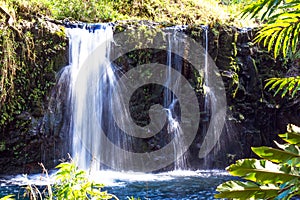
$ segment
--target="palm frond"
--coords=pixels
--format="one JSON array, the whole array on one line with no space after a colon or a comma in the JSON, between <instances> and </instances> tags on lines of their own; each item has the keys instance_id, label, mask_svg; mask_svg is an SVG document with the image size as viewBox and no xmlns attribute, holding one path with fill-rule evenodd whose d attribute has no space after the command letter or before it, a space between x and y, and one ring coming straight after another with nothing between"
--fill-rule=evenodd
<instances>
[{"instance_id":1,"label":"palm frond","mask_svg":"<svg viewBox=\"0 0 300 200\"><path fill-rule=\"evenodd\" d=\"M242 17L249 16L252 18L256 17L260 15L262 20L266 19L269 21L261 27L262 28L258 33L254 41L258 43L263 41L263 46L267 47L269 51L273 50L274 55L275 59L281 52L285 58L289 50L296 54L299 39L300 23L300 0L291 0L287 1L281 0L261 0L251 4L245 8L242 14Z\"/></svg>"},{"instance_id":2,"label":"palm frond","mask_svg":"<svg viewBox=\"0 0 300 200\"><path fill-rule=\"evenodd\" d=\"M261 11L262 12L264 13L261 16L261 20L263 20L266 18L270 17L278 7L284 3L284 0L259 0L249 5L244 9L242 13L242 17L250 16L250 18L253 18L259 15Z\"/></svg>"},{"instance_id":3,"label":"palm frond","mask_svg":"<svg viewBox=\"0 0 300 200\"><path fill-rule=\"evenodd\" d=\"M289 49L291 49L294 54L297 50L298 39L300 28L300 11L292 11L294 12L283 13L277 16L276 20L269 23L265 24L259 32L254 41L258 43L262 41L264 42L263 45L268 47L268 51L274 50L273 51L275 59L281 52L285 58Z\"/></svg>"},{"instance_id":4,"label":"palm frond","mask_svg":"<svg viewBox=\"0 0 300 200\"><path fill-rule=\"evenodd\" d=\"M283 97L287 95L288 94L294 97L298 90L300 90L300 76L296 76L294 77L276 78L271 78L266 81L268 81L266 85L265 84L265 88L269 88L269 92L271 90L275 90L274 96L278 94L281 90L281 97Z\"/></svg>"}]
</instances>

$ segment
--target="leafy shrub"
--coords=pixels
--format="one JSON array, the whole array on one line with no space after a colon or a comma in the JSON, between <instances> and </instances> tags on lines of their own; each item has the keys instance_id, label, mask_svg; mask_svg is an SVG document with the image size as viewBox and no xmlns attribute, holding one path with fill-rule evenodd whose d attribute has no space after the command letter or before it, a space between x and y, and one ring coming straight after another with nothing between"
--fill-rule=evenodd
<instances>
[{"instance_id":1,"label":"leafy shrub","mask_svg":"<svg viewBox=\"0 0 300 200\"><path fill-rule=\"evenodd\" d=\"M103 184L99 184L89 180L87 173L83 170L78 169L76 164L71 158L71 162L64 162L60 164L56 167L59 171L54 175L55 182L52 186L50 183L49 178L47 171L42 164L41 165L48 181L48 184L45 190L41 191L37 186L29 184L26 187L26 193L23 195L35 200L37 199L52 200L56 199L61 200L87 200L91 199L96 200L118 199L114 194L110 194L106 191L101 191L104 186ZM1 200L13 200L14 195L8 195L0 199ZM130 200L134 200L133 196Z\"/></svg>"},{"instance_id":2,"label":"leafy shrub","mask_svg":"<svg viewBox=\"0 0 300 200\"><path fill-rule=\"evenodd\" d=\"M60 164L55 168L59 169L55 176L56 182L53 187L54 187L54 192L53 196L58 199L62 200L73 199L109 199L113 198L118 199L114 195L110 194L105 191L101 191L104 185L95 183L90 181L85 171L79 169L73 161L69 162L65 162Z\"/></svg>"},{"instance_id":3,"label":"leafy shrub","mask_svg":"<svg viewBox=\"0 0 300 200\"><path fill-rule=\"evenodd\" d=\"M59 19L63 19L68 18L75 20L79 20L85 22L99 22L101 21L106 22L115 20L116 18L120 18L120 16L116 10L114 10L114 1L104 0L83 0L60 0L62 1L54 0L48 0L50 5L50 7L55 18Z\"/></svg>"},{"instance_id":4,"label":"leafy shrub","mask_svg":"<svg viewBox=\"0 0 300 200\"><path fill-rule=\"evenodd\" d=\"M291 60L293 67L298 68L299 66L299 57L300 53L299 46L299 42L300 22L299 17L300 9L300 5L298 0L292 0L288 1L282 0L277 0L273 1L267 0L259 0L261 1L256 1L246 7L243 12L243 16L250 16L251 18L255 18L259 17L263 21L267 21L262 26L254 40L255 42L264 44L263 46L267 47L268 51L273 52L275 60L279 55L283 55L284 60ZM299 77L297 73L291 77L279 78L273 78L268 80L266 87L270 86L270 90L274 89L275 93L274 96L281 92L281 98L288 94L294 97L296 93L300 90Z\"/></svg>"},{"instance_id":5,"label":"leafy shrub","mask_svg":"<svg viewBox=\"0 0 300 200\"><path fill-rule=\"evenodd\" d=\"M238 180L226 182L218 186L216 190L221 193L215 195L216 198L254 199L289 199L294 196L300 195L300 128L293 125L288 125L288 132L284 134L278 134L282 139L288 143L284 144L280 144L275 142L279 149L268 147L252 147L252 151L263 159L242 159L226 168L229 173L234 176L238 176L244 179L244 181L238 181Z\"/></svg>"}]
</instances>

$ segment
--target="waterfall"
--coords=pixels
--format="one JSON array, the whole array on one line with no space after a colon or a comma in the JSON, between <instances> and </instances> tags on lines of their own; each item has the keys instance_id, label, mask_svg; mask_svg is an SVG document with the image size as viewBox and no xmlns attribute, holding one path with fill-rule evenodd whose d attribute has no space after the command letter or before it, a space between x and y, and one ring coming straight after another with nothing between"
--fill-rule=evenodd
<instances>
[{"instance_id":1,"label":"waterfall","mask_svg":"<svg viewBox=\"0 0 300 200\"><path fill-rule=\"evenodd\" d=\"M204 95L204 103L203 110L204 116L202 134L205 135L207 133L210 120L210 116L211 108L210 110L211 98L211 94L209 86L210 82L209 76L208 59L208 27L204 26L203 25L203 29L205 34L203 34L203 43L205 48L204 65L204 81L203 85ZM208 157L205 157L204 160L204 168L205 168L210 165L209 164L210 161Z\"/></svg>"},{"instance_id":2,"label":"waterfall","mask_svg":"<svg viewBox=\"0 0 300 200\"><path fill-rule=\"evenodd\" d=\"M70 50L69 55L70 61L70 66L71 86L70 93L71 117L70 127L72 142L72 156L77 159L80 167L87 169L92 166L95 170L100 170L101 152L101 136L99 131L103 125L102 121L106 120L106 126L110 127L112 131L114 131L112 118L106 116L107 112L111 109L112 106L119 106L117 105L112 105L111 97L113 91L113 87L116 81L116 77L114 73L114 68L109 61L110 47L113 37L112 27L107 24L103 24L93 30L89 27L79 28L70 28L66 30L70 41ZM102 48L97 52L97 56L88 57L100 44ZM106 152L109 154L113 154L113 152Z\"/></svg>"},{"instance_id":3,"label":"waterfall","mask_svg":"<svg viewBox=\"0 0 300 200\"><path fill-rule=\"evenodd\" d=\"M118 92L115 86L119 78L113 65L110 60L111 48L113 42L113 33L112 26L108 24L98 24L97 27L90 25L78 28L67 28L67 34L69 38L69 65L64 68L60 82L64 82L65 78L69 80L68 102L70 115L70 134L72 150L72 157L77 160L80 167L86 169L100 170L106 167L117 169L122 169L122 165L132 159L125 153L122 155L114 148L108 150L103 147L107 141L103 141L100 131L102 129L107 132L107 136L114 144L123 149L128 151L132 151L131 137L122 136L122 130L118 128L112 113L113 109L122 111L123 101L113 101L113 94L118 95ZM178 89L180 82L177 77L172 76L172 67L181 73L182 59L172 55L172 50L182 48L184 41L180 41L176 36L176 32L180 30L177 27L169 29L167 45L167 64L168 68L166 71L165 84L166 88L175 82ZM164 101L164 106L167 116L168 126L167 133L178 139L178 135L183 134L175 110L175 106L178 100L169 90L165 88ZM184 152L179 148L181 141L176 139L174 144L174 169L187 169L185 156L181 156ZM88 56L94 53L97 48L97 56ZM130 113L125 114L125 118L131 118ZM103 159L107 160L105 164L102 163ZM117 96L117 100L121 98Z\"/></svg>"},{"instance_id":4,"label":"waterfall","mask_svg":"<svg viewBox=\"0 0 300 200\"><path fill-rule=\"evenodd\" d=\"M160 170L172 165L174 170L185 170L189 168L188 163L189 154L188 149L192 143L197 133L200 116L199 104L194 89L183 75L184 67L189 60L192 66L197 66L200 73L201 66L205 64L204 71L205 106L204 113L215 113L224 108L222 103L218 108L218 99L214 94L215 90L213 84L219 81L218 78L207 78L211 76L215 77L214 72L210 69L207 51L203 55L202 48L191 41L183 32L184 27L176 26L163 30L163 37L157 37L150 46L145 45L151 39L143 38L138 41L133 41L135 45L143 44L150 51L154 48L165 50L165 64L142 64L126 71L117 65L116 59L130 51L135 50L136 46L132 47L126 45L136 33L125 33L131 35L129 39L123 35L113 34L113 26L109 24L97 24L93 25L85 25L79 28L74 27L66 29L69 40L69 66L64 67L61 78L69 81L58 80L63 83L69 82L69 87L66 112L68 116L68 127L72 157L77 160L80 167L86 169L92 168L94 170L110 169L130 171L141 171L146 172ZM154 106L150 107L148 112L150 119L149 125L139 126L132 118L129 103L134 92L144 85L155 83L163 86L158 97L160 102L155 101ZM206 135L199 153L200 158L208 154L214 144L210 140L218 139L218 135ZM214 134L219 131L209 124L205 129L212 130ZM147 72L153 75L141 76L140 72ZM187 48L194 47L191 57ZM159 43L155 45L159 38L164 38ZM153 150L152 142L157 142ZM206 39L205 45L207 50L208 43ZM205 30L205 37L207 40L207 30ZM222 125L222 120L216 118ZM135 100L141 97L134 96Z\"/></svg>"}]
</instances>

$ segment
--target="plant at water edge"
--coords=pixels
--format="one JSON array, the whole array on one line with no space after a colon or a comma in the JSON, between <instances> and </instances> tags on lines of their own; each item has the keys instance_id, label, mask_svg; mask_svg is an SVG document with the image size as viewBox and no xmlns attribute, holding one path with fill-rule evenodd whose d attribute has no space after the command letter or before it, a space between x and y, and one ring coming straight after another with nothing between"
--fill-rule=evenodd
<instances>
[{"instance_id":1,"label":"plant at water edge","mask_svg":"<svg viewBox=\"0 0 300 200\"><path fill-rule=\"evenodd\" d=\"M284 144L280 144L275 142L279 149L264 146L260 147L252 147L253 152L263 159L242 159L226 168L229 173L234 176L238 176L244 179L243 181L236 180L232 181L228 181L220 185L216 189L219 193L214 196L217 198L252 199L289 199L294 196L300 195L300 128L289 124L287 133L278 135L288 143Z\"/></svg>"},{"instance_id":2,"label":"plant at water edge","mask_svg":"<svg viewBox=\"0 0 300 200\"><path fill-rule=\"evenodd\" d=\"M23 197L27 197L32 200L42 199L47 200L52 200L56 199L61 200L87 200L91 199L96 200L118 199L115 195L107 193L107 191L102 191L103 186L105 185L96 183L90 180L85 170L80 170L72 159L70 162L64 162L56 166L58 172L54 176L55 181L53 185L50 184L48 173L43 164L40 164L46 177L41 177L46 179L47 184L46 189L42 190L35 185L29 183L26 187L26 191ZM0 200L13 200L14 195L9 195L4 197L0 198ZM131 199L134 200L133 196Z\"/></svg>"},{"instance_id":3,"label":"plant at water edge","mask_svg":"<svg viewBox=\"0 0 300 200\"><path fill-rule=\"evenodd\" d=\"M78 168L74 161L71 160L71 162L65 162L60 164L55 168L59 169L55 176L56 182L53 187L54 187L53 191L53 196L60 200L75 199L100 199L98 200L107 199L119 199L113 195L101 190L105 186L102 184L98 184L91 181L89 179L86 172L83 170L78 169Z\"/></svg>"}]
</instances>

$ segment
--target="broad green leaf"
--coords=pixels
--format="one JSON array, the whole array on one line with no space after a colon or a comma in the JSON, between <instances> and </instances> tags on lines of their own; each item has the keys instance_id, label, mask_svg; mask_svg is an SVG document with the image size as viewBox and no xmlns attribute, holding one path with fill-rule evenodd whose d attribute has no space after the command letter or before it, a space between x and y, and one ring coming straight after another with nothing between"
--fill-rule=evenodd
<instances>
[{"instance_id":1,"label":"broad green leaf","mask_svg":"<svg viewBox=\"0 0 300 200\"><path fill-rule=\"evenodd\" d=\"M229 181L222 184L217 187L216 191L221 192L213 197L218 198L228 198L249 199L265 199L273 197L273 198L277 196L277 194L280 190L280 188L273 185L263 186L261 186L252 182L246 181L248 182L234 181Z\"/></svg>"},{"instance_id":2,"label":"broad green leaf","mask_svg":"<svg viewBox=\"0 0 300 200\"><path fill-rule=\"evenodd\" d=\"M299 146L290 144L279 144L279 143L275 141L275 144L281 149L288 152L295 154L300 155L300 151Z\"/></svg>"},{"instance_id":3,"label":"broad green leaf","mask_svg":"<svg viewBox=\"0 0 300 200\"><path fill-rule=\"evenodd\" d=\"M274 95L274 96L281 91L283 91L282 92L281 96L284 97L287 93L287 92L291 93L292 92L291 96L300 89L300 80L298 75L297 77L279 78L271 78L266 80L268 81L264 88L266 88L270 86L269 91L276 88L278 85L278 87Z\"/></svg>"},{"instance_id":4,"label":"broad green leaf","mask_svg":"<svg viewBox=\"0 0 300 200\"><path fill-rule=\"evenodd\" d=\"M8 195L6 196L5 196L1 198L0 199L1 200L14 200L13 196L14 198L14 195Z\"/></svg>"},{"instance_id":5,"label":"broad green leaf","mask_svg":"<svg viewBox=\"0 0 300 200\"><path fill-rule=\"evenodd\" d=\"M66 170L65 169L71 170L73 168L71 164L70 166L70 163L60 163L60 164L55 167L58 168Z\"/></svg>"},{"instance_id":6,"label":"broad green leaf","mask_svg":"<svg viewBox=\"0 0 300 200\"><path fill-rule=\"evenodd\" d=\"M264 147L253 147L251 148L253 152L257 154L260 157L271 161L277 163L285 163L291 160L296 158L300 159L300 155L285 151L268 147Z\"/></svg>"},{"instance_id":7,"label":"broad green leaf","mask_svg":"<svg viewBox=\"0 0 300 200\"><path fill-rule=\"evenodd\" d=\"M233 164L226 168L226 169L231 175L235 176L239 176L252 181L263 184L273 184L282 183L290 181L294 179L299 179L300 177L298 174L288 173L285 172L290 171L287 166L283 166L275 164L267 160L247 159L241 159L243 160L239 160L234 164Z\"/></svg>"},{"instance_id":8,"label":"broad green leaf","mask_svg":"<svg viewBox=\"0 0 300 200\"><path fill-rule=\"evenodd\" d=\"M300 143L300 134L295 132L286 132L288 133L280 134L279 135L280 137L287 142L291 144L299 145Z\"/></svg>"}]
</instances>

